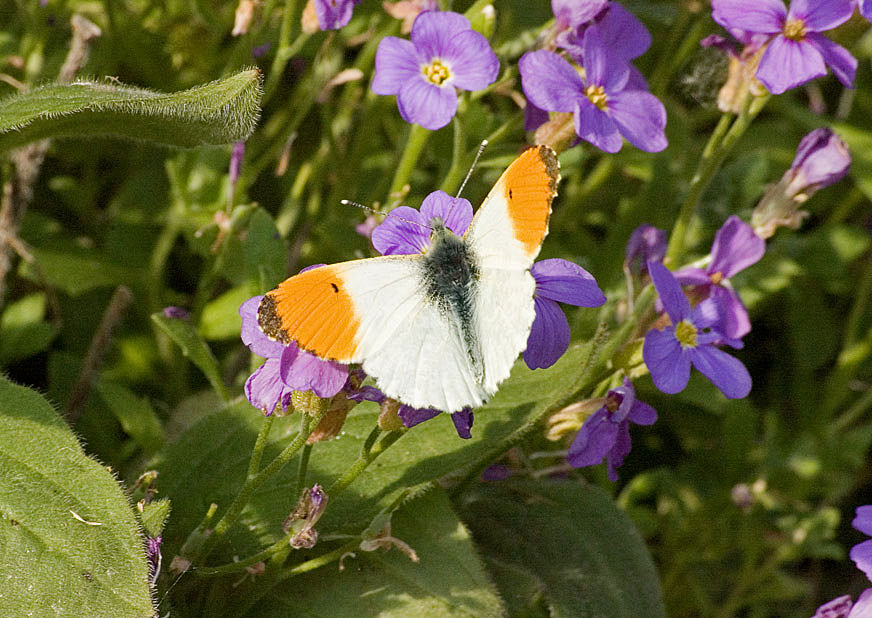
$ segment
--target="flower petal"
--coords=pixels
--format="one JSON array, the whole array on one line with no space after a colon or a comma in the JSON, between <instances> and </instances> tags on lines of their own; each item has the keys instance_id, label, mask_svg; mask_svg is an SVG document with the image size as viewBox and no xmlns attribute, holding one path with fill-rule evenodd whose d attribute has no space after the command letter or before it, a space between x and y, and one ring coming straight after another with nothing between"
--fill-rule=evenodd
<instances>
[{"instance_id":1,"label":"flower petal","mask_svg":"<svg viewBox=\"0 0 872 618\"><path fill-rule=\"evenodd\" d=\"M551 0L552 11L560 28L570 28L575 29L585 24L595 18L608 4L608 0L588 0L581 2L577 0Z\"/></svg>"},{"instance_id":2,"label":"flower petal","mask_svg":"<svg viewBox=\"0 0 872 618\"><path fill-rule=\"evenodd\" d=\"M624 88L629 77L629 67L624 59L612 53L610 49L606 46L600 33L599 26L593 25L585 30L583 42L583 64L586 74L585 81L587 85L595 85L604 87L608 95L618 92Z\"/></svg>"},{"instance_id":3,"label":"flower petal","mask_svg":"<svg viewBox=\"0 0 872 618\"><path fill-rule=\"evenodd\" d=\"M254 354L266 358L279 358L286 347L283 343L268 338L259 328L257 316L257 311L263 295L250 298L239 307L238 312L242 319L241 334L242 341Z\"/></svg>"},{"instance_id":4,"label":"flower petal","mask_svg":"<svg viewBox=\"0 0 872 618\"><path fill-rule=\"evenodd\" d=\"M622 464L626 456L631 451L631 439L629 429L629 422L618 423L618 430L614 445L607 454L607 470L610 481L615 482L619 479L617 470Z\"/></svg>"},{"instance_id":5,"label":"flower petal","mask_svg":"<svg viewBox=\"0 0 872 618\"><path fill-rule=\"evenodd\" d=\"M404 404L398 409L398 415L403 422L405 427L410 428L416 425L431 419L442 412L431 408L422 409L414 408Z\"/></svg>"},{"instance_id":6,"label":"flower petal","mask_svg":"<svg viewBox=\"0 0 872 618\"><path fill-rule=\"evenodd\" d=\"M828 602L818 608L812 618L847 618L851 609L852 605L851 597L847 595L843 595Z\"/></svg>"},{"instance_id":7,"label":"flower petal","mask_svg":"<svg viewBox=\"0 0 872 618\"><path fill-rule=\"evenodd\" d=\"M627 418L634 423L640 425L650 425L657 421L657 411L651 406L643 402L636 400L633 405Z\"/></svg>"},{"instance_id":8,"label":"flower petal","mask_svg":"<svg viewBox=\"0 0 872 618\"><path fill-rule=\"evenodd\" d=\"M608 412L605 408L601 408L586 419L573 441L567 453L567 458L572 467L580 467L598 465L603 459L614 444L618 434L618 424L611 422Z\"/></svg>"},{"instance_id":9,"label":"flower petal","mask_svg":"<svg viewBox=\"0 0 872 618\"><path fill-rule=\"evenodd\" d=\"M571 112L575 110L577 98L584 97L584 86L580 76L564 58L546 49L524 53L519 62L523 90L527 99L539 108L548 111Z\"/></svg>"},{"instance_id":10,"label":"flower petal","mask_svg":"<svg viewBox=\"0 0 872 618\"><path fill-rule=\"evenodd\" d=\"M623 141L617 126L608 114L595 106L586 98L578 99L574 117L575 132L578 136L604 151L610 153L616 153L622 148Z\"/></svg>"},{"instance_id":11,"label":"flower petal","mask_svg":"<svg viewBox=\"0 0 872 618\"><path fill-rule=\"evenodd\" d=\"M847 618L872 618L872 588L868 588L863 591L854 604Z\"/></svg>"},{"instance_id":12,"label":"flower petal","mask_svg":"<svg viewBox=\"0 0 872 618\"><path fill-rule=\"evenodd\" d=\"M549 116L548 112L538 107L530 101L528 101L524 109L525 113L524 128L525 131L535 131L540 126L549 120Z\"/></svg>"},{"instance_id":13,"label":"flower petal","mask_svg":"<svg viewBox=\"0 0 872 618\"><path fill-rule=\"evenodd\" d=\"M463 198L454 197L440 190L431 193L423 200L420 211L423 220L429 225L433 218L439 217L444 222L445 226L455 234L461 236L465 233L473 218L473 208L469 201ZM429 230L425 230L429 239Z\"/></svg>"},{"instance_id":14,"label":"flower petal","mask_svg":"<svg viewBox=\"0 0 872 618\"><path fill-rule=\"evenodd\" d=\"M453 86L446 86L440 87L426 81L421 75L409 80L400 89L397 100L400 113L404 120L410 123L416 123L429 130L437 130L447 125L456 112L458 102L456 90Z\"/></svg>"},{"instance_id":15,"label":"flower petal","mask_svg":"<svg viewBox=\"0 0 872 618\"><path fill-rule=\"evenodd\" d=\"M451 418L459 437L463 439L471 439L471 430L474 420L474 415L470 407L466 407L459 411L451 414Z\"/></svg>"},{"instance_id":16,"label":"flower petal","mask_svg":"<svg viewBox=\"0 0 872 618\"><path fill-rule=\"evenodd\" d=\"M852 0L807 0L791 0L790 7L788 11L788 18L801 19L804 23L806 30L810 32L819 32L832 29L845 22L851 17L854 8Z\"/></svg>"},{"instance_id":17,"label":"flower petal","mask_svg":"<svg viewBox=\"0 0 872 618\"><path fill-rule=\"evenodd\" d=\"M608 103L611 117L617 125L622 135L632 144L638 148L647 152L660 152L669 145L665 135L666 115L665 108L658 98L648 92L625 90L613 95L609 95Z\"/></svg>"},{"instance_id":18,"label":"flower petal","mask_svg":"<svg viewBox=\"0 0 872 618\"><path fill-rule=\"evenodd\" d=\"M872 505L865 505L856 508L855 517L851 524L853 528L867 535L872 536Z\"/></svg>"},{"instance_id":19,"label":"flower petal","mask_svg":"<svg viewBox=\"0 0 872 618\"><path fill-rule=\"evenodd\" d=\"M872 20L872 0L860 0L859 5L859 10L862 16L868 20Z\"/></svg>"},{"instance_id":20,"label":"flower petal","mask_svg":"<svg viewBox=\"0 0 872 618\"><path fill-rule=\"evenodd\" d=\"M737 293L732 289L721 286L711 286L711 297L717 304L719 308L719 319L715 324L715 329L727 337L733 339L740 339L751 330L751 326L747 310Z\"/></svg>"},{"instance_id":21,"label":"flower petal","mask_svg":"<svg viewBox=\"0 0 872 618\"><path fill-rule=\"evenodd\" d=\"M286 412L290 401L292 389L286 386L280 376L280 360L276 358L269 358L258 368L252 374L248 379L244 387L244 391L248 400L252 405L261 410L268 416L272 414L277 405L281 404Z\"/></svg>"},{"instance_id":22,"label":"flower petal","mask_svg":"<svg viewBox=\"0 0 872 618\"><path fill-rule=\"evenodd\" d=\"M867 540L852 547L850 551L850 557L855 563L857 567L865 573L870 580L872 580L872 540Z\"/></svg>"},{"instance_id":23,"label":"flower petal","mask_svg":"<svg viewBox=\"0 0 872 618\"><path fill-rule=\"evenodd\" d=\"M704 270L694 267L686 267L672 273L674 277L682 287L686 286L709 287L713 284L708 273Z\"/></svg>"},{"instance_id":24,"label":"flower petal","mask_svg":"<svg viewBox=\"0 0 872 618\"><path fill-rule=\"evenodd\" d=\"M348 370L347 366L331 361L325 360L295 346L288 346L282 356L280 366L280 376L285 385L293 390L304 391L311 390L319 397L328 398L337 394L343 387L348 377Z\"/></svg>"},{"instance_id":25,"label":"flower petal","mask_svg":"<svg viewBox=\"0 0 872 618\"><path fill-rule=\"evenodd\" d=\"M705 376L727 397L731 399L737 399L745 397L750 392L752 384L751 378L747 370L741 361L723 351L711 346L698 346L697 348L688 350L693 365Z\"/></svg>"},{"instance_id":26,"label":"flower petal","mask_svg":"<svg viewBox=\"0 0 872 618\"><path fill-rule=\"evenodd\" d=\"M776 33L781 31L787 12L782 0L712 0L712 16L715 21L727 29L738 29L758 33Z\"/></svg>"},{"instance_id":27,"label":"flower petal","mask_svg":"<svg viewBox=\"0 0 872 618\"><path fill-rule=\"evenodd\" d=\"M527 346L523 354L524 362L532 369L547 368L554 364L567 349L570 341L570 330L568 322L561 308L556 302L535 296L534 300L535 308L535 316L527 342Z\"/></svg>"},{"instance_id":28,"label":"flower petal","mask_svg":"<svg viewBox=\"0 0 872 618\"><path fill-rule=\"evenodd\" d=\"M647 265L651 278L656 290L673 325L677 324L686 318L690 316L690 303L683 293L679 284L671 272L660 262L649 261Z\"/></svg>"},{"instance_id":29,"label":"flower petal","mask_svg":"<svg viewBox=\"0 0 872 618\"><path fill-rule=\"evenodd\" d=\"M667 244L666 232L649 224L641 224L633 231L627 244L624 264L626 269L639 275L647 273L647 260L660 262L665 255Z\"/></svg>"},{"instance_id":30,"label":"flower petal","mask_svg":"<svg viewBox=\"0 0 872 618\"><path fill-rule=\"evenodd\" d=\"M451 38L442 56L449 65L452 73L454 86L467 90L474 91L483 89L495 81L499 73L500 63L485 37L479 33L472 30L464 30Z\"/></svg>"},{"instance_id":31,"label":"flower petal","mask_svg":"<svg viewBox=\"0 0 872 618\"><path fill-rule=\"evenodd\" d=\"M808 33L806 39L812 43L821 54L826 65L830 66L834 74L845 87L852 89L858 64L857 60L848 50L832 41L828 38L822 35L815 33Z\"/></svg>"},{"instance_id":32,"label":"flower petal","mask_svg":"<svg viewBox=\"0 0 872 618\"><path fill-rule=\"evenodd\" d=\"M351 19L355 5L361 0L313 0L314 7L318 20L318 24L321 30L335 30L346 26Z\"/></svg>"},{"instance_id":33,"label":"flower petal","mask_svg":"<svg viewBox=\"0 0 872 618\"><path fill-rule=\"evenodd\" d=\"M582 267L572 262L558 258L536 261L530 271L536 282L536 295L551 300L583 307L597 307L605 303L606 297L598 286L594 277Z\"/></svg>"},{"instance_id":34,"label":"flower petal","mask_svg":"<svg viewBox=\"0 0 872 618\"><path fill-rule=\"evenodd\" d=\"M435 58L441 57L450 46L449 40L458 33L464 30L470 30L471 26L467 18L460 14L447 11L443 12L437 11L426 11L420 13L413 24L410 36L412 42L423 59L427 62Z\"/></svg>"},{"instance_id":35,"label":"flower petal","mask_svg":"<svg viewBox=\"0 0 872 618\"><path fill-rule=\"evenodd\" d=\"M760 260L765 252L765 241L754 233L753 228L733 214L716 233L711 251L712 259L711 263L707 270L710 274L720 272L724 278L729 278Z\"/></svg>"},{"instance_id":36,"label":"flower petal","mask_svg":"<svg viewBox=\"0 0 872 618\"><path fill-rule=\"evenodd\" d=\"M423 253L429 245L429 223L425 219L421 212L411 207L401 206L388 213L384 221L372 231L372 243L375 249L383 255L410 254Z\"/></svg>"},{"instance_id":37,"label":"flower petal","mask_svg":"<svg viewBox=\"0 0 872 618\"><path fill-rule=\"evenodd\" d=\"M370 86L373 92L382 95L393 95L398 93L403 85L420 74L420 65L414 45L408 40L388 36L381 40L378 46L375 62L375 73Z\"/></svg>"},{"instance_id":38,"label":"flower petal","mask_svg":"<svg viewBox=\"0 0 872 618\"><path fill-rule=\"evenodd\" d=\"M608 9L598 21L598 25L603 42L608 51L626 61L632 60L645 53L651 45L651 36L644 24L630 12L616 2L611 2Z\"/></svg>"},{"instance_id":39,"label":"flower petal","mask_svg":"<svg viewBox=\"0 0 872 618\"><path fill-rule=\"evenodd\" d=\"M653 329L646 333L643 346L643 359L650 373L655 386L664 393L672 394L682 391L686 386L689 379L691 362L675 336L673 327L661 331Z\"/></svg>"},{"instance_id":40,"label":"flower petal","mask_svg":"<svg viewBox=\"0 0 872 618\"><path fill-rule=\"evenodd\" d=\"M797 42L778 35L770 42L761 59L755 76L761 81L772 94L779 94L826 74L826 69L822 55L813 44L807 41Z\"/></svg>"}]
</instances>

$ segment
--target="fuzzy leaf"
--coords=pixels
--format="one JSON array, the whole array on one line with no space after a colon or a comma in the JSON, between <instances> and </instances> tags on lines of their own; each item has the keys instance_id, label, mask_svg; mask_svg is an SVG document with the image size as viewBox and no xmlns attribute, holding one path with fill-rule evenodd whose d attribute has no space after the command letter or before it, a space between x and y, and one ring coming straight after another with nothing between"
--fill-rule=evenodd
<instances>
[{"instance_id":1,"label":"fuzzy leaf","mask_svg":"<svg viewBox=\"0 0 872 618\"><path fill-rule=\"evenodd\" d=\"M3 582L0 588L0 616L79 616L115 618L146 618L152 615L147 565L143 545L132 510L116 480L103 466L86 456L73 434L47 402L37 392L13 383L0 376L0 470L0 561Z\"/></svg>"},{"instance_id":2,"label":"fuzzy leaf","mask_svg":"<svg viewBox=\"0 0 872 618\"><path fill-rule=\"evenodd\" d=\"M245 139L253 132L258 118L261 93L261 75L257 69L249 69L227 77L180 92L165 94L106 81L78 81L71 84L50 84L0 101L0 152L44 138L89 136L100 135L150 141L177 147L191 147L208 144L222 144Z\"/></svg>"},{"instance_id":3,"label":"fuzzy leaf","mask_svg":"<svg viewBox=\"0 0 872 618\"><path fill-rule=\"evenodd\" d=\"M507 578L498 575L511 567L535 580L552 617L557 618L607 616L611 618L656 617L665 615L657 573L644 542L629 519L601 489L573 481L525 480L513 479L503 483L480 485L457 499L463 519L471 529L474 539L488 562L498 565L496 583L512 607L523 607L536 599L517 598L525 589L517 587L517 575Z\"/></svg>"}]
</instances>

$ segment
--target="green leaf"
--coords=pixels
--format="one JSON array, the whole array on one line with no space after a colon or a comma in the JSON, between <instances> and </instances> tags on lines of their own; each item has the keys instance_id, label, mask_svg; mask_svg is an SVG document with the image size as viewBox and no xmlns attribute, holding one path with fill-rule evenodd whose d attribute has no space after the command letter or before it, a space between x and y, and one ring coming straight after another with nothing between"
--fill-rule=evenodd
<instances>
[{"instance_id":1,"label":"green leaf","mask_svg":"<svg viewBox=\"0 0 872 618\"><path fill-rule=\"evenodd\" d=\"M192 147L207 144L222 144L245 139L253 132L258 118L261 93L261 75L258 69L250 69L179 93L165 94L105 81L80 81L70 84L50 84L0 101L0 152L43 138L104 135L155 142L180 147Z\"/></svg>"},{"instance_id":2,"label":"green leaf","mask_svg":"<svg viewBox=\"0 0 872 618\"><path fill-rule=\"evenodd\" d=\"M205 339L212 340L218 340L235 338L239 340L241 328L241 318L238 311L240 305L254 295L247 284L231 288L204 306L198 330Z\"/></svg>"},{"instance_id":3,"label":"green leaf","mask_svg":"<svg viewBox=\"0 0 872 618\"><path fill-rule=\"evenodd\" d=\"M13 361L29 357L46 349L55 336L55 331L49 324L43 321L45 316L45 295L40 293L26 296L9 305L5 310L0 318L0 365L5 365Z\"/></svg>"},{"instance_id":4,"label":"green leaf","mask_svg":"<svg viewBox=\"0 0 872 618\"><path fill-rule=\"evenodd\" d=\"M247 615L259 618L276 618L294 615L345 617L371 616L390 617L494 617L505 615L502 605L481 564L467 530L454 513L444 491L433 490L411 501L393 514L391 525L391 535L409 544L419 557L417 564L396 548L371 552L355 551L356 557L346 557L342 572L333 564L278 585Z\"/></svg>"},{"instance_id":5,"label":"green leaf","mask_svg":"<svg viewBox=\"0 0 872 618\"><path fill-rule=\"evenodd\" d=\"M158 499L143 505L140 517L143 528L148 536L155 538L161 534L171 510L171 502L167 499Z\"/></svg>"},{"instance_id":6,"label":"green leaf","mask_svg":"<svg viewBox=\"0 0 872 618\"><path fill-rule=\"evenodd\" d=\"M100 464L86 456L70 430L45 400L37 393L0 377L0 467L4 471L0 479L0 571L3 575L0 609L1 616L79 616L115 618L147 618L153 614L143 542L130 505L113 476Z\"/></svg>"},{"instance_id":7,"label":"green leaf","mask_svg":"<svg viewBox=\"0 0 872 618\"><path fill-rule=\"evenodd\" d=\"M643 541L629 519L601 489L574 481L524 480L517 479L497 484L481 484L455 501L487 563L498 565L496 583L512 608L530 607L530 600L518 596L529 594L529 588L517 587L518 574L505 578L506 569L512 569L536 579L553 618L577 618L607 616L611 618L659 617L665 615L657 573Z\"/></svg>"},{"instance_id":8,"label":"green leaf","mask_svg":"<svg viewBox=\"0 0 872 618\"><path fill-rule=\"evenodd\" d=\"M75 249L71 248L57 249L34 247L33 252L40 270L49 284L72 296L76 296L95 288L130 283L131 273L116 263L112 263L93 249ZM39 283L39 278L33 266L26 262L21 262L21 275Z\"/></svg>"},{"instance_id":9,"label":"green leaf","mask_svg":"<svg viewBox=\"0 0 872 618\"><path fill-rule=\"evenodd\" d=\"M154 454L163 445L163 431L161 423L148 400L138 396L122 385L102 380L97 384L96 390L118 420L124 430L142 449L148 455Z\"/></svg>"},{"instance_id":10,"label":"green leaf","mask_svg":"<svg viewBox=\"0 0 872 618\"><path fill-rule=\"evenodd\" d=\"M217 361L210 348L187 319L166 317L162 312L155 312L151 317L158 327L168 335L181 349L184 355L190 359L204 374L222 400L226 401L230 398L226 387L222 380Z\"/></svg>"},{"instance_id":11,"label":"green leaf","mask_svg":"<svg viewBox=\"0 0 872 618\"><path fill-rule=\"evenodd\" d=\"M249 281L253 288L264 292L271 289L286 277L287 248L280 236L273 219L265 210L259 208L253 213L249 223L245 254L246 269Z\"/></svg>"}]
</instances>

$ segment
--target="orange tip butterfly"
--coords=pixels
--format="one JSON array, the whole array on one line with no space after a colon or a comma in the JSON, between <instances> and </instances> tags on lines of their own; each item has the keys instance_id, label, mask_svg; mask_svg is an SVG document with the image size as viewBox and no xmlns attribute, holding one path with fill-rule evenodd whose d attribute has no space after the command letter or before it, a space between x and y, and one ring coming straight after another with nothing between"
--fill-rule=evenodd
<instances>
[{"instance_id":1,"label":"orange tip butterfly","mask_svg":"<svg viewBox=\"0 0 872 618\"><path fill-rule=\"evenodd\" d=\"M438 217L431 221L431 245L421 254L380 256L318 267L293 276L265 295L258 308L258 324L265 335L286 344L292 341L318 357L344 363L359 363L387 396L410 406L453 412L483 404L509 375L516 359L525 348L535 315L534 300L535 282L530 270L547 233L552 203L560 177L558 160L552 148L542 145L523 152L503 173L478 210L463 237L455 236Z\"/></svg>"}]
</instances>

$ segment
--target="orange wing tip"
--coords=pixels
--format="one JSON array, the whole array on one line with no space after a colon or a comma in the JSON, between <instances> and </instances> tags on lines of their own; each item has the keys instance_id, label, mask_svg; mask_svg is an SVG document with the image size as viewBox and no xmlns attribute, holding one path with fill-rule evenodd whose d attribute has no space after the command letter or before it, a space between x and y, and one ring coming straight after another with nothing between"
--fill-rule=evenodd
<instances>
[{"instance_id":1,"label":"orange wing tip","mask_svg":"<svg viewBox=\"0 0 872 618\"><path fill-rule=\"evenodd\" d=\"M554 150L545 144L526 150L504 173L504 184L505 198L508 203L508 213L511 218L516 237L523 245L530 256L537 254L542 241L547 233L552 202L557 193L557 188L560 178L560 170L559 161Z\"/></svg>"},{"instance_id":2,"label":"orange wing tip","mask_svg":"<svg viewBox=\"0 0 872 618\"><path fill-rule=\"evenodd\" d=\"M272 291L264 296L259 305L257 313L258 324L262 332L269 338L278 341L287 345L292 341L287 331L282 328L282 322L278 312L277 304Z\"/></svg>"}]
</instances>

